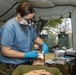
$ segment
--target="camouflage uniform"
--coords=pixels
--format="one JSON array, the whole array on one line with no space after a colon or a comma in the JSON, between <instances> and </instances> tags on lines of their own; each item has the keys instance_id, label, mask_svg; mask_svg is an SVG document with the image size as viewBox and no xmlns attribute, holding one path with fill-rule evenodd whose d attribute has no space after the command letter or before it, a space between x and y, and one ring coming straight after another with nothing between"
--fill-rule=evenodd
<instances>
[{"instance_id":1,"label":"camouflage uniform","mask_svg":"<svg viewBox=\"0 0 76 75\"><path fill-rule=\"evenodd\" d=\"M21 65L22 64L17 65L13 64L8 64L0 63L0 75L11 75L14 70L17 66ZM28 65L26 64L31 65L32 65L32 60L29 61L25 63L22 63Z\"/></svg>"},{"instance_id":2,"label":"camouflage uniform","mask_svg":"<svg viewBox=\"0 0 76 75\"><path fill-rule=\"evenodd\" d=\"M0 63L0 75L11 75L11 74L13 71L17 66L17 65L10 64L6 64Z\"/></svg>"}]
</instances>

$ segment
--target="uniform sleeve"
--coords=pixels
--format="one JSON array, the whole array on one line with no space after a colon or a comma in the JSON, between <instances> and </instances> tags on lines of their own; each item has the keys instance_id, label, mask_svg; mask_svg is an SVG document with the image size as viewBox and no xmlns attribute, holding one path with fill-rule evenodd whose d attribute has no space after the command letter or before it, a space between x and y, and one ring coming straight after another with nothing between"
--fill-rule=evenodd
<instances>
[{"instance_id":1,"label":"uniform sleeve","mask_svg":"<svg viewBox=\"0 0 76 75\"><path fill-rule=\"evenodd\" d=\"M12 75L23 75L21 73L22 65L18 66L13 72Z\"/></svg>"},{"instance_id":2,"label":"uniform sleeve","mask_svg":"<svg viewBox=\"0 0 76 75\"><path fill-rule=\"evenodd\" d=\"M33 26L32 31L32 38L33 42L37 37L37 34L35 28Z\"/></svg>"},{"instance_id":3,"label":"uniform sleeve","mask_svg":"<svg viewBox=\"0 0 76 75\"><path fill-rule=\"evenodd\" d=\"M2 28L1 33L1 44L5 46L11 47L13 45L14 39L14 35L11 29L6 27L4 28Z\"/></svg>"}]
</instances>

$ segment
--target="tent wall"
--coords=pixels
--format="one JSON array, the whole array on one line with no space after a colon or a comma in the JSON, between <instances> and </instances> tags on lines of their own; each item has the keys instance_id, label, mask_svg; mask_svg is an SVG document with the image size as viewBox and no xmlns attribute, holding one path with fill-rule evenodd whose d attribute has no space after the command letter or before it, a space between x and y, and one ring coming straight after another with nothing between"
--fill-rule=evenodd
<instances>
[{"instance_id":1,"label":"tent wall","mask_svg":"<svg viewBox=\"0 0 76 75\"><path fill-rule=\"evenodd\" d=\"M38 17L39 17L44 20L52 19L56 19L61 17L62 14L62 17L69 17L69 12L72 12L73 11L75 7L71 6L58 6L56 7L44 9L39 8L35 8L35 16Z\"/></svg>"},{"instance_id":2,"label":"tent wall","mask_svg":"<svg viewBox=\"0 0 76 75\"><path fill-rule=\"evenodd\" d=\"M73 12L71 17L72 19L72 27L73 39L73 47L75 51L76 49L76 7Z\"/></svg>"}]
</instances>

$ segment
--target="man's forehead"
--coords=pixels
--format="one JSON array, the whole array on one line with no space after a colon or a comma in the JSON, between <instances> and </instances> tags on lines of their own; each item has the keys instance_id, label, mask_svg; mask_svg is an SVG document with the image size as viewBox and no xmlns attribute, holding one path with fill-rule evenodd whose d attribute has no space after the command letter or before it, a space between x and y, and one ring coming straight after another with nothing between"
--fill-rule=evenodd
<instances>
[{"instance_id":1,"label":"man's forehead","mask_svg":"<svg viewBox=\"0 0 76 75\"><path fill-rule=\"evenodd\" d=\"M28 19L33 19L35 15L34 13L30 14L27 15L23 17L25 18Z\"/></svg>"}]
</instances>

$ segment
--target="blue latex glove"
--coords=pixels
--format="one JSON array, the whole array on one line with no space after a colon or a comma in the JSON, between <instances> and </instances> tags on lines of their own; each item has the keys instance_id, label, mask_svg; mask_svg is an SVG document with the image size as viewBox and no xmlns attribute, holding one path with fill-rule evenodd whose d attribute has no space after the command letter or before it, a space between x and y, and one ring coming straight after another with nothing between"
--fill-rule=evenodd
<instances>
[{"instance_id":1,"label":"blue latex glove","mask_svg":"<svg viewBox=\"0 0 76 75\"><path fill-rule=\"evenodd\" d=\"M36 58L38 56L38 52L36 50L32 50L34 51L26 52L24 54L24 58Z\"/></svg>"},{"instance_id":2,"label":"blue latex glove","mask_svg":"<svg viewBox=\"0 0 76 75\"><path fill-rule=\"evenodd\" d=\"M48 48L47 44L43 42L42 45L42 52L43 54L48 53Z\"/></svg>"}]
</instances>

